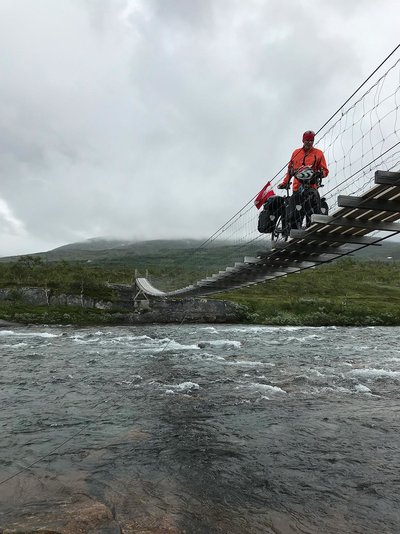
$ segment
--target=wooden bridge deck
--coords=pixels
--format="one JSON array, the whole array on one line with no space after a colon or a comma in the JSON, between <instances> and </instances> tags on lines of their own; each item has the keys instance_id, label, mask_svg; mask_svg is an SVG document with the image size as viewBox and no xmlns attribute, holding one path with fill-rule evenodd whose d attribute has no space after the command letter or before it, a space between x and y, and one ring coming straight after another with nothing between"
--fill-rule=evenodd
<instances>
[{"instance_id":1,"label":"wooden bridge deck","mask_svg":"<svg viewBox=\"0 0 400 534\"><path fill-rule=\"evenodd\" d=\"M400 172L376 171L375 176L375 186L359 197L339 195L338 200L339 208L331 216L313 214L311 226L304 230L292 230L288 241L276 244L274 248L255 257L245 257L244 261L185 288L169 292L163 292L153 287L146 278L136 278L136 285L143 293L156 297L180 297L205 295L251 285L283 276L325 263L349 254L367 246L376 245L387 238L400 233L400 223L394 222L400 219ZM379 230L379 235L367 235Z\"/></svg>"}]
</instances>

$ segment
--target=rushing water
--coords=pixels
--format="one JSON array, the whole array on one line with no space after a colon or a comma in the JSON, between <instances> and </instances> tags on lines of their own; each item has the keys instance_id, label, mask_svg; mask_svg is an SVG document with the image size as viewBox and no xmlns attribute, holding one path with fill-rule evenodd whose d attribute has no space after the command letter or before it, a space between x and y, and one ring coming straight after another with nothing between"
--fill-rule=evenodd
<instances>
[{"instance_id":1,"label":"rushing water","mask_svg":"<svg viewBox=\"0 0 400 534\"><path fill-rule=\"evenodd\" d=\"M0 331L1 370L0 477L2 481L19 471L23 472L0 485L0 528L30 531L46 526L46 532L142 533L351 533L400 533L400 348L398 344L400 328L309 328L187 325L179 326L149 326L126 328L24 327ZM36 462L29 470L22 468Z\"/></svg>"}]
</instances>

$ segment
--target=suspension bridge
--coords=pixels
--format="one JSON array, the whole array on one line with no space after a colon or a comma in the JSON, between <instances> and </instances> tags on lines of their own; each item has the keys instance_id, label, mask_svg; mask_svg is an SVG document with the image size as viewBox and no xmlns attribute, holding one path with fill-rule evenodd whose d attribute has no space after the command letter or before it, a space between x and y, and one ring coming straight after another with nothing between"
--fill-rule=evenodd
<instances>
[{"instance_id":1,"label":"suspension bridge","mask_svg":"<svg viewBox=\"0 0 400 534\"><path fill-rule=\"evenodd\" d=\"M253 203L254 197L202 244L201 248L214 245L223 238L245 254L229 266L186 287L168 291L159 290L146 278L137 277L135 283L136 298L196 297L208 295L264 282L313 268L370 246L379 246L382 241L400 233L400 192L400 44L393 51L317 132L315 146L323 150L330 170L326 183L328 190L324 195L328 203L330 215L313 214L310 226L306 229L291 231L288 241L271 243L266 236L257 232L257 211ZM274 187L279 183L282 171L286 170L287 163L270 181ZM253 249L256 243L261 250L254 256L246 256L246 251Z\"/></svg>"}]
</instances>

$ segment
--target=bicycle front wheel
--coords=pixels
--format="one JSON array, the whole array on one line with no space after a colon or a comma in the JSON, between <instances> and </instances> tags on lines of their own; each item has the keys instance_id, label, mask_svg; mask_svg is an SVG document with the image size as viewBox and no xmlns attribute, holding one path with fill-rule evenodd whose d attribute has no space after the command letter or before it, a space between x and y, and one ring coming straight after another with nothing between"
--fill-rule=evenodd
<instances>
[{"instance_id":1,"label":"bicycle front wheel","mask_svg":"<svg viewBox=\"0 0 400 534\"><path fill-rule=\"evenodd\" d=\"M284 218L280 215L277 219L273 229L271 233L271 241L273 242L277 242L278 240L282 240L286 241L288 238L288 234Z\"/></svg>"}]
</instances>

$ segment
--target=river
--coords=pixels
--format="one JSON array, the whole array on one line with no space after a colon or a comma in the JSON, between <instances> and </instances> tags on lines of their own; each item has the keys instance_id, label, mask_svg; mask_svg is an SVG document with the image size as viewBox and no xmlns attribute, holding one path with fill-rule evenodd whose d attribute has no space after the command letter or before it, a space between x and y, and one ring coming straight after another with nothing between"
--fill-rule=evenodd
<instances>
[{"instance_id":1,"label":"river","mask_svg":"<svg viewBox=\"0 0 400 534\"><path fill-rule=\"evenodd\" d=\"M107 327L78 329L71 327L20 327L0 330L1 373L0 378L0 530L27 532L40 528L63 534L192 533L268 534L393 533L400 533L400 328L316 328L185 324L180 326Z\"/></svg>"}]
</instances>

